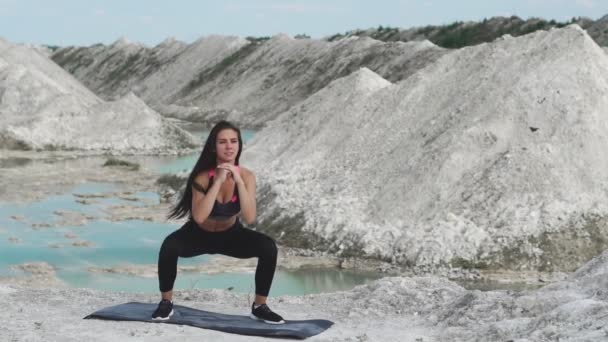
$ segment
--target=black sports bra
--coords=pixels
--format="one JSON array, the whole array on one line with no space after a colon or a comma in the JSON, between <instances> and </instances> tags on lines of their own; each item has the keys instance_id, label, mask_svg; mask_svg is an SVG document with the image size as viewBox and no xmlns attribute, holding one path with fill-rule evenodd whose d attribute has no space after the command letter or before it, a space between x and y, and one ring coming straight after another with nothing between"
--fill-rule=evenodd
<instances>
[{"instance_id":1,"label":"black sports bra","mask_svg":"<svg viewBox=\"0 0 608 342\"><path fill-rule=\"evenodd\" d=\"M233 216L239 213L241 208L238 193L238 188L235 183L233 194L230 201L223 203L220 202L216 199L213 206L208 218L216 220L228 220ZM208 189L212 187L214 176L214 170L209 170L209 182ZM199 185L195 182L193 182L193 187L197 190L206 194L206 190ZM236 165L237 170L240 168Z\"/></svg>"}]
</instances>

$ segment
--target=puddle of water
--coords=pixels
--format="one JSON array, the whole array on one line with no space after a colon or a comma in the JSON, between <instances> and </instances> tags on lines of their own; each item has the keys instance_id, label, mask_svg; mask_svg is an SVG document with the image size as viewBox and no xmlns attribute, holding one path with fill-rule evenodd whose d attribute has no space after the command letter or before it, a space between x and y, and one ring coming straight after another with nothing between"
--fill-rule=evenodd
<instances>
[{"instance_id":1,"label":"puddle of water","mask_svg":"<svg viewBox=\"0 0 608 342\"><path fill-rule=\"evenodd\" d=\"M324 270L288 271L278 269L275 273L270 295L274 296L283 295L300 295L348 290L358 285L368 283L379 278L379 275L363 274L339 270ZM85 287L111 291L138 292L155 293L159 292L157 278L147 278L113 274L86 274L74 272L70 274L64 272L61 277L73 287ZM255 290L254 273L243 273L199 274L179 272L173 288L177 290L194 289L226 289L241 293L249 293L253 294ZM178 262L182 264L183 258Z\"/></svg>"}]
</instances>

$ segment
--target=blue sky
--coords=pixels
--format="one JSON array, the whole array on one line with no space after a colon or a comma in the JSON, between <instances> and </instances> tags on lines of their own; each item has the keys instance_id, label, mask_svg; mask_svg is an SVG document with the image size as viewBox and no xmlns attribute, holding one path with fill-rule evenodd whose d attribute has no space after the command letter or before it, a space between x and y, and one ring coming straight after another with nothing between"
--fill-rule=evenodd
<instances>
[{"instance_id":1,"label":"blue sky","mask_svg":"<svg viewBox=\"0 0 608 342\"><path fill-rule=\"evenodd\" d=\"M443 24L461 20L480 20L485 17L518 15L523 18L538 17L563 21L575 16L585 16L597 19L608 13L608 0L378 0L374 1L318 0L289 1L285 0L229 0L225 1L187 0L160 1L149 0L0 0L0 36L13 42L56 45L89 45L97 43L108 44L121 37L153 46L169 36L188 42L210 34L249 36L271 36L278 33L286 33L292 35L303 33L318 38L359 28L375 27L379 25L407 28L417 26Z\"/></svg>"}]
</instances>

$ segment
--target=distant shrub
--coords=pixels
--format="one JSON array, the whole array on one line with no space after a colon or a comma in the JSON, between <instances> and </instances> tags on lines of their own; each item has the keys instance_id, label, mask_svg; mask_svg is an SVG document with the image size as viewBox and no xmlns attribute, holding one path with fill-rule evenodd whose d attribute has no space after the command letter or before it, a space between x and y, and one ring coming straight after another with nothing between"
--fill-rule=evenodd
<instances>
[{"instance_id":1,"label":"distant shrub","mask_svg":"<svg viewBox=\"0 0 608 342\"><path fill-rule=\"evenodd\" d=\"M261 43L266 41L270 39L271 38L267 36L257 37L249 36L245 38L252 43Z\"/></svg>"},{"instance_id":2,"label":"distant shrub","mask_svg":"<svg viewBox=\"0 0 608 342\"><path fill-rule=\"evenodd\" d=\"M551 24L551 22L547 22L543 20L528 26L525 25L521 27L520 28L516 35L522 35L550 28L556 26L555 21L552 22L555 24Z\"/></svg>"},{"instance_id":3,"label":"distant shrub","mask_svg":"<svg viewBox=\"0 0 608 342\"><path fill-rule=\"evenodd\" d=\"M455 257L457 258L452 259L450 263L451 267L455 268L468 269L466 270L479 269L488 269L489 267L490 266L486 263L481 261L473 261L467 260L459 257Z\"/></svg>"},{"instance_id":4,"label":"distant shrub","mask_svg":"<svg viewBox=\"0 0 608 342\"><path fill-rule=\"evenodd\" d=\"M338 33L333 35L326 39L329 41L330 41L330 42L339 40L345 37L346 36Z\"/></svg>"},{"instance_id":5,"label":"distant shrub","mask_svg":"<svg viewBox=\"0 0 608 342\"><path fill-rule=\"evenodd\" d=\"M114 158L113 157L108 159L107 159L105 163L102 165L105 167L119 166L120 167L126 167L133 171L135 171L139 170L140 166L139 164Z\"/></svg>"},{"instance_id":6,"label":"distant shrub","mask_svg":"<svg viewBox=\"0 0 608 342\"><path fill-rule=\"evenodd\" d=\"M416 33L424 36L428 36L431 32L437 28L436 26L428 25L427 25L416 30Z\"/></svg>"},{"instance_id":7,"label":"distant shrub","mask_svg":"<svg viewBox=\"0 0 608 342\"><path fill-rule=\"evenodd\" d=\"M310 39L310 36L306 34L298 34L293 37L296 39Z\"/></svg>"},{"instance_id":8,"label":"distant shrub","mask_svg":"<svg viewBox=\"0 0 608 342\"><path fill-rule=\"evenodd\" d=\"M176 191L180 191L184 184L186 180L186 179L177 175L173 174L164 174L157 179L156 183L160 185L167 186Z\"/></svg>"},{"instance_id":9,"label":"distant shrub","mask_svg":"<svg viewBox=\"0 0 608 342\"><path fill-rule=\"evenodd\" d=\"M540 30L547 30L553 27L563 27L582 19L574 17L568 21L564 22L559 22L555 20L548 21L538 18L531 18L525 21L515 15L508 18L492 19L485 18L481 21L472 23L466 23L461 21L457 21L446 25L438 26L427 25L414 30L414 35L415 39L427 39L437 45L446 48L460 48L492 41L506 34L513 36L519 36ZM344 34L335 34L326 39L329 41L334 41L355 35L360 36L370 35L375 39L383 41L393 41L397 40L406 41L413 37L405 35L400 37L400 29L380 25L376 28L371 30L355 30L347 32Z\"/></svg>"},{"instance_id":10,"label":"distant shrub","mask_svg":"<svg viewBox=\"0 0 608 342\"><path fill-rule=\"evenodd\" d=\"M33 149L31 145L23 141L19 140L15 140L10 147L17 150L28 151L32 150Z\"/></svg>"},{"instance_id":11,"label":"distant shrub","mask_svg":"<svg viewBox=\"0 0 608 342\"><path fill-rule=\"evenodd\" d=\"M377 32L381 32L379 33L386 32L390 32L399 31L399 29L395 27L386 26L386 27L379 25L377 29Z\"/></svg>"},{"instance_id":12,"label":"distant shrub","mask_svg":"<svg viewBox=\"0 0 608 342\"><path fill-rule=\"evenodd\" d=\"M31 163L32 159L21 157L8 157L10 158L6 158L0 159L0 168L6 168L19 167L27 165Z\"/></svg>"},{"instance_id":13,"label":"distant shrub","mask_svg":"<svg viewBox=\"0 0 608 342\"><path fill-rule=\"evenodd\" d=\"M45 45L47 48L53 52L54 52L60 48L60 46L54 45Z\"/></svg>"}]
</instances>

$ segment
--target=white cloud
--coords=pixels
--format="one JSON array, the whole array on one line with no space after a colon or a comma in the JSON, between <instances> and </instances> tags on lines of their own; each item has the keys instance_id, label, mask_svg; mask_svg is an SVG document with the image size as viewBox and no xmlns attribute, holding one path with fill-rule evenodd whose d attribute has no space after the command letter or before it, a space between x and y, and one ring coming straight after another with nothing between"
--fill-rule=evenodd
<instances>
[{"instance_id":1,"label":"white cloud","mask_svg":"<svg viewBox=\"0 0 608 342\"><path fill-rule=\"evenodd\" d=\"M149 15L142 15L144 16L139 16L138 19L141 23L148 24L153 22L154 21L154 17Z\"/></svg>"},{"instance_id":2,"label":"white cloud","mask_svg":"<svg viewBox=\"0 0 608 342\"><path fill-rule=\"evenodd\" d=\"M544 7L549 6L556 7L570 5L574 4L574 5L588 9L595 8L597 4L597 0L527 0L530 5L536 6L540 6ZM600 1L606 1L602 0Z\"/></svg>"},{"instance_id":3,"label":"white cloud","mask_svg":"<svg viewBox=\"0 0 608 342\"><path fill-rule=\"evenodd\" d=\"M595 6L594 0L575 0L576 4L577 4L583 7L590 8L596 7Z\"/></svg>"},{"instance_id":4,"label":"white cloud","mask_svg":"<svg viewBox=\"0 0 608 342\"><path fill-rule=\"evenodd\" d=\"M528 0L530 3L541 6L561 6L573 4L587 9L596 7L596 0L573 0L575 1L569 0Z\"/></svg>"},{"instance_id":5,"label":"white cloud","mask_svg":"<svg viewBox=\"0 0 608 342\"><path fill-rule=\"evenodd\" d=\"M266 11L288 13L306 13L329 12L340 12L345 9L335 6L318 4L296 3L286 3L276 2L278 3L262 4L244 4L230 3L225 6L226 11Z\"/></svg>"},{"instance_id":6,"label":"white cloud","mask_svg":"<svg viewBox=\"0 0 608 342\"><path fill-rule=\"evenodd\" d=\"M299 13L322 12L337 12L342 10L335 6L325 5L303 4L305 3L299 4L277 3L269 5L269 9L275 11L279 12L294 13Z\"/></svg>"},{"instance_id":7,"label":"white cloud","mask_svg":"<svg viewBox=\"0 0 608 342\"><path fill-rule=\"evenodd\" d=\"M97 17L100 16L104 16L106 13L107 12L103 9L102 9L97 8L93 10L93 15Z\"/></svg>"},{"instance_id":8,"label":"white cloud","mask_svg":"<svg viewBox=\"0 0 608 342\"><path fill-rule=\"evenodd\" d=\"M553 5L553 6L562 5L564 1L565 0L528 0L528 3L532 5L542 6Z\"/></svg>"}]
</instances>

